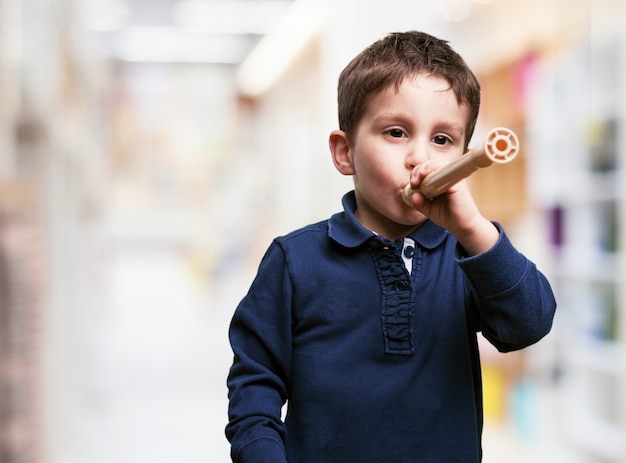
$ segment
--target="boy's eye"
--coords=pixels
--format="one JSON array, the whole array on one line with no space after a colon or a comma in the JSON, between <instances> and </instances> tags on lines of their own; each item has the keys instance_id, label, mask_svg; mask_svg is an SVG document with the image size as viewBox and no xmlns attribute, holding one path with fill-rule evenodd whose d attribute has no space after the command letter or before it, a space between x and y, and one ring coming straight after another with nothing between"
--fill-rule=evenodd
<instances>
[{"instance_id":1,"label":"boy's eye","mask_svg":"<svg viewBox=\"0 0 626 463\"><path fill-rule=\"evenodd\" d=\"M388 130L388 133L391 137L396 138L401 138L405 136L404 132L400 129L395 128L393 129Z\"/></svg>"},{"instance_id":2,"label":"boy's eye","mask_svg":"<svg viewBox=\"0 0 626 463\"><path fill-rule=\"evenodd\" d=\"M451 143L451 141L449 137L442 135L438 135L434 137L433 137L432 141L436 144L441 145L445 145Z\"/></svg>"}]
</instances>

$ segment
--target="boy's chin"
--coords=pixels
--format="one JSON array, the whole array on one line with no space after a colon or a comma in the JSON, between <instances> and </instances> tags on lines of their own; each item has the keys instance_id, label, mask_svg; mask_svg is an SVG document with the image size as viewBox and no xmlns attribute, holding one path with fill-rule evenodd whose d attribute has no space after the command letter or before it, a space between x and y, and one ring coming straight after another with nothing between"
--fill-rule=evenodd
<instances>
[{"instance_id":1,"label":"boy's chin","mask_svg":"<svg viewBox=\"0 0 626 463\"><path fill-rule=\"evenodd\" d=\"M399 223L404 226L419 226L428 219L421 213L413 209L412 209L410 213L406 214Z\"/></svg>"}]
</instances>

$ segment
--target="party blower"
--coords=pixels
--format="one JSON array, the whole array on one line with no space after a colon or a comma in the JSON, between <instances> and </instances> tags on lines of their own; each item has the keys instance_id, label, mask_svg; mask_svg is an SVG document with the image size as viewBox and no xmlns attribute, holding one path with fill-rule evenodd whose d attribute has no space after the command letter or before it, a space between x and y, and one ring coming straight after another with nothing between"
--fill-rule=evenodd
<instances>
[{"instance_id":1,"label":"party blower","mask_svg":"<svg viewBox=\"0 0 626 463\"><path fill-rule=\"evenodd\" d=\"M503 164L512 161L519 152L519 140L513 131L507 128L500 127L491 130L487 135L483 144L469 151L449 164L434 171L425 177L417 190L412 189L410 183L405 186L402 193L403 199L407 205L412 206L411 196L418 191L427 199L431 199L445 192L454 184L467 177L480 168L488 167L493 163Z\"/></svg>"}]
</instances>

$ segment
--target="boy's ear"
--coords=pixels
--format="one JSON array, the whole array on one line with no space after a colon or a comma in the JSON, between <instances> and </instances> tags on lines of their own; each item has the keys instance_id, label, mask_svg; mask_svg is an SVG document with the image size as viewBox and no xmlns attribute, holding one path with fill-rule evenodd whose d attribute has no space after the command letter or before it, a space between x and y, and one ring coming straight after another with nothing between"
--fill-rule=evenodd
<instances>
[{"instance_id":1,"label":"boy's ear","mask_svg":"<svg viewBox=\"0 0 626 463\"><path fill-rule=\"evenodd\" d=\"M346 133L341 130L333 130L329 137L329 145L334 165L339 172L344 175L352 175L355 173L352 153Z\"/></svg>"}]
</instances>

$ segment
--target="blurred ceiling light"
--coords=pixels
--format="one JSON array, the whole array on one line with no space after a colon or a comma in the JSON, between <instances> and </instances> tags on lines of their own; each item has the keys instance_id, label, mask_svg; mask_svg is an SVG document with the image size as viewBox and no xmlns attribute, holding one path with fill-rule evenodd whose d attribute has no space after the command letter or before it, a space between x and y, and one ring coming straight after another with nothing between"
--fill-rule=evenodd
<instances>
[{"instance_id":1,"label":"blurred ceiling light","mask_svg":"<svg viewBox=\"0 0 626 463\"><path fill-rule=\"evenodd\" d=\"M302 49L321 29L326 18L326 8L327 0L295 0L292 5L273 30L264 37L241 65L237 74L237 82L240 90L243 94L253 97L257 97L267 90L285 70Z\"/></svg>"},{"instance_id":2,"label":"blurred ceiling light","mask_svg":"<svg viewBox=\"0 0 626 463\"><path fill-rule=\"evenodd\" d=\"M82 0L78 5L78 16L80 21L86 28L96 31L112 31L117 30L124 26L128 22L130 15L130 10L126 0Z\"/></svg>"},{"instance_id":3,"label":"blurred ceiling light","mask_svg":"<svg viewBox=\"0 0 626 463\"><path fill-rule=\"evenodd\" d=\"M444 17L449 20L456 22L460 22L466 19L469 15L471 11L472 7L472 0L442 0L440 4L441 11Z\"/></svg>"},{"instance_id":4,"label":"blurred ceiling light","mask_svg":"<svg viewBox=\"0 0 626 463\"><path fill-rule=\"evenodd\" d=\"M245 58L251 46L249 37L242 35L208 34L182 30L170 27L144 27L135 26L120 32L112 43L110 53L112 57L123 61L140 62L170 62L238 64Z\"/></svg>"},{"instance_id":5,"label":"blurred ceiling light","mask_svg":"<svg viewBox=\"0 0 626 463\"><path fill-rule=\"evenodd\" d=\"M175 4L173 12L174 23L182 28L200 30L220 33L243 34L254 34L263 35L269 32L276 23L285 13L292 4L292 0L182 0Z\"/></svg>"}]
</instances>

